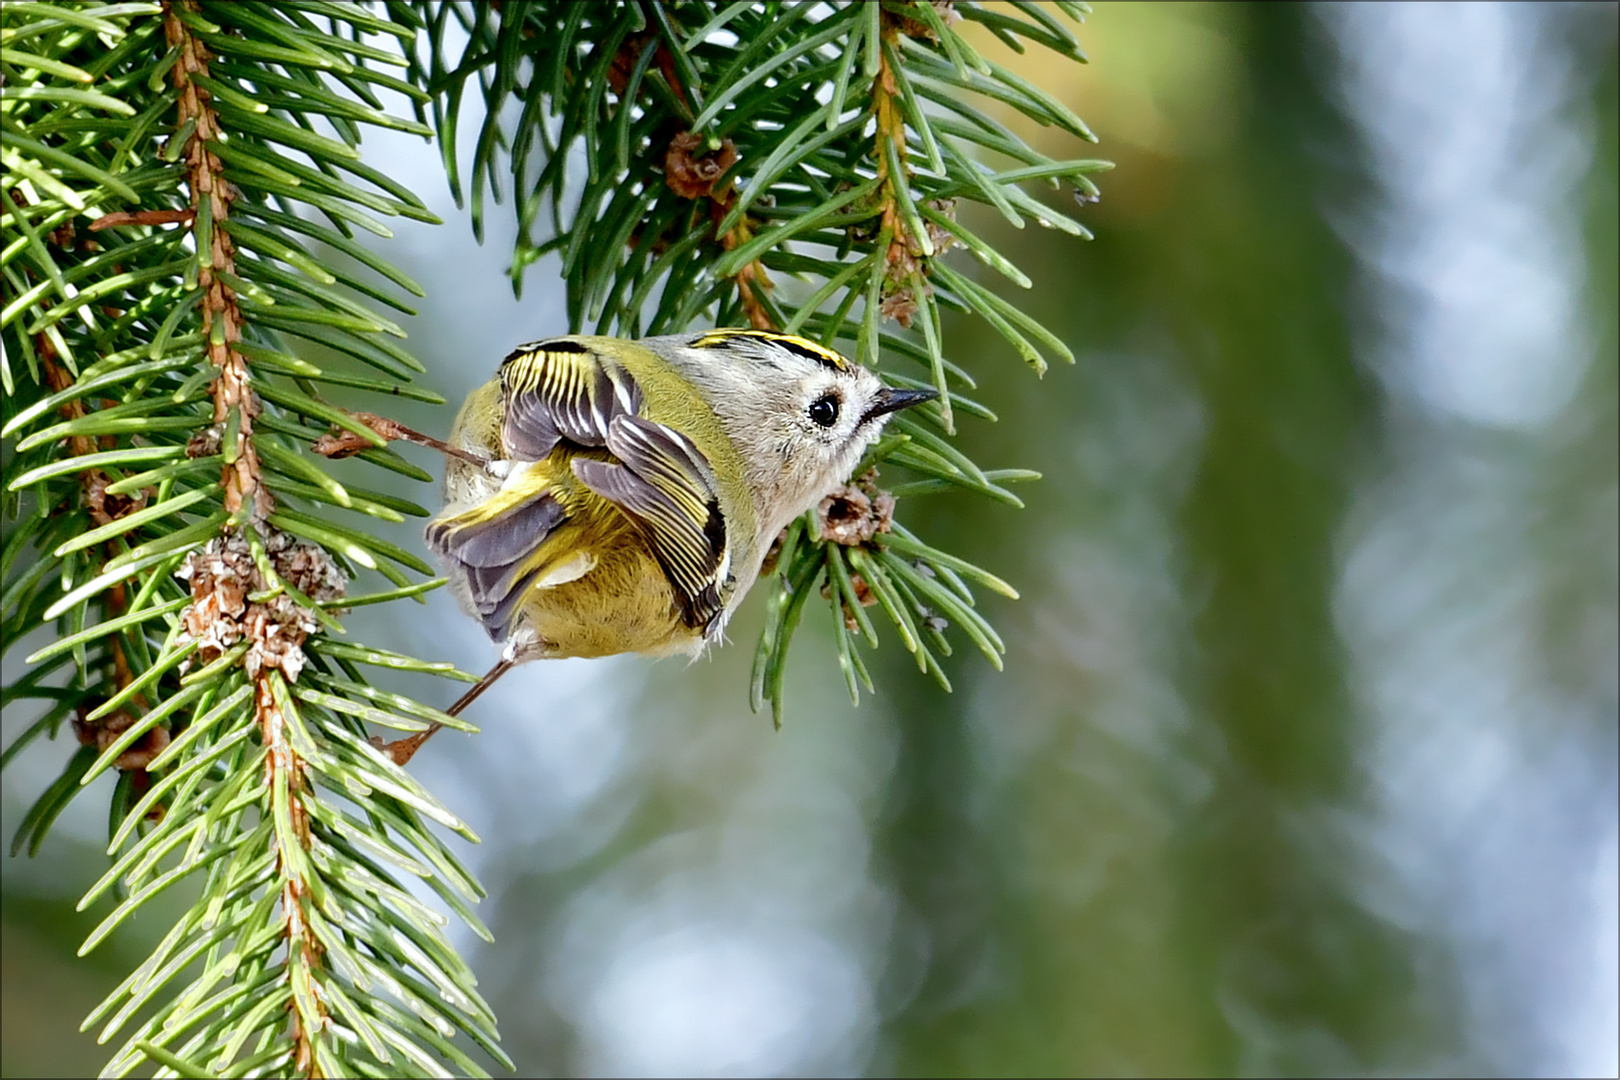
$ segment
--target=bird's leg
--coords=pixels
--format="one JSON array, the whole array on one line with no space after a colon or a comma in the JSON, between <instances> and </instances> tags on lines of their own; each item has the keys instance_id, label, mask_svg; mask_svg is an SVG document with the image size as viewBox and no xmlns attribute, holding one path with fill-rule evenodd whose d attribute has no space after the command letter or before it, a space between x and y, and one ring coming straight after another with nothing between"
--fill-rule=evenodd
<instances>
[{"instance_id":1,"label":"bird's leg","mask_svg":"<svg viewBox=\"0 0 1620 1080\"><path fill-rule=\"evenodd\" d=\"M489 466L491 458L486 454L456 446L414 430L394 420L366 412L349 412L351 416L386 440L405 440L427 447L483 468ZM313 452L329 458L344 458L373 447L372 443L353 431L341 430L323 435L312 446Z\"/></svg>"},{"instance_id":2,"label":"bird's leg","mask_svg":"<svg viewBox=\"0 0 1620 1080\"><path fill-rule=\"evenodd\" d=\"M404 767L426 741L444 725L434 722L428 729L391 742L384 742L379 738L372 738L372 743L397 765ZM512 655L504 655L500 661L445 712L450 716L457 716L470 705L498 679L519 662L519 657Z\"/></svg>"}]
</instances>

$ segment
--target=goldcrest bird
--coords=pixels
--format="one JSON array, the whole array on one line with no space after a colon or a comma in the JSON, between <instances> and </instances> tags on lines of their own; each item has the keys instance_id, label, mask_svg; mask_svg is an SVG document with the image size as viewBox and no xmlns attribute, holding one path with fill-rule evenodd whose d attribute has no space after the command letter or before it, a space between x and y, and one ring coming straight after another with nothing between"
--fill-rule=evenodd
<instances>
[{"instance_id":1,"label":"goldcrest bird","mask_svg":"<svg viewBox=\"0 0 1620 1080\"><path fill-rule=\"evenodd\" d=\"M716 640L758 575L763 557L782 528L844 481L894 411L935 398L934 391L893 388L837 353L797 336L759 330L724 329L635 340L571 335L521 345L507 356L495 378L472 393L459 412L449 439L444 510L427 525L426 541L443 563L457 599L504 649L499 664L449 711L458 712L514 664L537 658L598 657L627 652L694 655ZM395 761L408 760L432 730L392 744Z\"/></svg>"}]
</instances>

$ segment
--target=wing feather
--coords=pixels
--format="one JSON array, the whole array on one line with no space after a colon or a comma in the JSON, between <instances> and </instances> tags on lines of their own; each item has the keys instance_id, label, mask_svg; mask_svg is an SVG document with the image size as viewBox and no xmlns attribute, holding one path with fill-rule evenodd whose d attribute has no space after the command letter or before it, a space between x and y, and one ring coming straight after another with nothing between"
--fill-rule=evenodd
<instances>
[{"instance_id":1,"label":"wing feather","mask_svg":"<svg viewBox=\"0 0 1620 1080\"><path fill-rule=\"evenodd\" d=\"M469 566L492 567L512 564L534 549L565 517L563 509L550 495L541 495L505 508L496 508L497 512L483 520L471 514L434 521L429 525L426 536L429 545L438 555L450 557Z\"/></svg>"},{"instance_id":2,"label":"wing feather","mask_svg":"<svg viewBox=\"0 0 1620 1080\"><path fill-rule=\"evenodd\" d=\"M687 625L708 631L722 611L721 582L728 544L713 472L703 455L685 436L665 426L638 417L619 415L609 425L606 448L620 463L577 458L571 463L574 473L588 488L621 508L645 530L654 551L671 582Z\"/></svg>"},{"instance_id":3,"label":"wing feather","mask_svg":"<svg viewBox=\"0 0 1620 1080\"><path fill-rule=\"evenodd\" d=\"M634 379L618 362L576 341L561 339L524 345L508 356L501 370L505 407L502 436L510 456L522 460L541 460L565 440L581 447L603 447L614 416L638 414L642 395Z\"/></svg>"},{"instance_id":4,"label":"wing feather","mask_svg":"<svg viewBox=\"0 0 1620 1080\"><path fill-rule=\"evenodd\" d=\"M490 634L499 641L507 636L513 612L541 569L532 565L534 552L567 517L563 507L550 492L519 492L505 500L494 500L458 514L437 518L429 524L426 535L429 547L442 558L460 565L464 569L468 598Z\"/></svg>"}]
</instances>

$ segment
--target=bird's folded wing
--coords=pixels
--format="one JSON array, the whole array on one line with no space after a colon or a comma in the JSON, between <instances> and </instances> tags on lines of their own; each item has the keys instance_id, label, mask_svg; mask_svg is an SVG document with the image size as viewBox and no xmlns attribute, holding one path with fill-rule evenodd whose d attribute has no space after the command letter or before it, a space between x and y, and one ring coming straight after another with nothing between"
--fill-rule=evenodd
<instances>
[{"instance_id":1,"label":"bird's folded wing","mask_svg":"<svg viewBox=\"0 0 1620 1080\"><path fill-rule=\"evenodd\" d=\"M507 357L501 369L505 408L502 437L508 457L535 462L544 458L564 439L580 447L605 447L609 428L614 416L639 414L642 393L629 373L611 358L571 339L555 339L521 346Z\"/></svg>"},{"instance_id":2,"label":"bird's folded wing","mask_svg":"<svg viewBox=\"0 0 1620 1080\"><path fill-rule=\"evenodd\" d=\"M430 522L425 533L428 545L438 556L461 565L472 603L490 633L500 639L506 636L512 614L524 593L543 568L534 558L543 541L568 517L566 509L548 488L544 474L530 473L517 484L489 500L457 513L441 515Z\"/></svg>"},{"instance_id":3,"label":"bird's folded wing","mask_svg":"<svg viewBox=\"0 0 1620 1080\"><path fill-rule=\"evenodd\" d=\"M570 463L576 476L592 491L616 505L641 526L673 587L686 625L708 632L723 609L722 586L729 562L728 540L714 476L707 460L689 439L670 428L632 415L615 415L608 426L606 447L619 463L577 458Z\"/></svg>"}]
</instances>

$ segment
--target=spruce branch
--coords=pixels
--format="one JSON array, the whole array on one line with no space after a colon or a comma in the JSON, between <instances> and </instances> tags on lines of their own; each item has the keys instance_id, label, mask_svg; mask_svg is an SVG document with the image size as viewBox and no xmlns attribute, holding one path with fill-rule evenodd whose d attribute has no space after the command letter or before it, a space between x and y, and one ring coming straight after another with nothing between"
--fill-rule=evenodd
<instances>
[{"instance_id":1,"label":"spruce branch","mask_svg":"<svg viewBox=\"0 0 1620 1080\"><path fill-rule=\"evenodd\" d=\"M355 147L365 124L430 131L382 110L372 86L428 95L382 71L406 61L361 39L380 29L407 43L418 26L407 8L387 21L356 5L257 5L168 0L161 4L4 5L4 271L12 297L0 318L5 347L1 475L8 529L0 553L0 616L6 647L43 626L57 630L6 694L51 704L5 751L5 760L71 721L80 747L23 821L13 846L36 850L63 806L99 774L117 773L108 828L112 865L79 905L101 915L83 950L94 949L160 895L184 888L184 912L147 959L86 1020L102 1041L123 1037L106 1071L119 1076L145 1063L183 1074L478 1072L459 1035L503 1063L491 1013L442 934L443 917L401 887L399 873L420 880L479 934L489 936L469 908L482 891L428 823L475 840L465 826L367 740L368 723L414 732L436 721L468 728L427 705L373 687L363 668L381 666L469 679L450 667L338 640L347 580L375 571L398 587L355 602L401 602L439 584L419 559L341 522L335 511L399 520L422 507L336 480L306 448L332 421L370 440L362 460L414 474L360 423L324 398L323 386L441 398L405 385L421 365L387 338L399 331L369 300L408 310L399 296L327 257L323 247L345 252L395 286L420 294L411 280L352 240L354 226L387 233L377 216L432 217L411 192L362 163ZM299 342L320 343L380 375L304 358Z\"/></svg>"},{"instance_id":2,"label":"spruce branch","mask_svg":"<svg viewBox=\"0 0 1620 1080\"><path fill-rule=\"evenodd\" d=\"M898 386L934 388L939 401L894 418L888 437L864 459L846 504L877 490L874 469L902 472L891 494L966 489L1019 506L1006 484L1035 478L1028 470L982 470L951 444L959 414L991 418L970 396L974 378L949 359L942 308L968 313L988 322L1038 374L1051 356L1073 361L1067 345L949 254L954 248L1023 289L1034 283L957 211L977 202L1021 229L1030 221L1084 238L1084 226L1024 189L1038 182L1087 203L1098 195L1089 175L1111 166L1093 158L1054 160L1033 148L979 106L987 99L1086 142L1095 137L1067 107L1015 73L982 57L959 30L970 21L1021 53L1032 43L1078 63L1086 60L1069 25L1087 13L1084 4L989 6L912 0L836 4L668 3L657 0L591 5L541 1L527 4L445 3L432 12L415 69L436 94L431 107L452 185L481 238L489 198L504 200L500 176L511 173L518 233L510 271L515 291L529 268L548 253L560 256L570 330L638 337L701 325L743 324L807 334L879 368ZM821 513L811 513L783 536L754 674L752 701L781 720L782 669L809 590L820 585L831 609L840 662L853 699L871 680L854 642L878 640L865 608L878 605L922 670L949 686L939 658L951 654L944 628L955 625L999 668L1000 640L977 610L973 589L948 554L896 532L891 521L845 545ZM472 91L483 94L485 113L464 187L454 148L463 105ZM447 31L454 24L467 34L459 52Z\"/></svg>"},{"instance_id":3,"label":"spruce branch","mask_svg":"<svg viewBox=\"0 0 1620 1080\"><path fill-rule=\"evenodd\" d=\"M949 358L942 307L984 318L1037 371L1068 347L979 278L979 265L1025 289L1031 279L979 235L965 202L1083 237L1084 227L1025 189L1039 183L1089 201L1099 160L1046 158L976 104L987 99L1084 140L1086 127L1051 96L981 56L957 30L966 19L1019 50L1031 43L1083 61L1068 24L1041 5L660 3L247 4L212 1L16 3L0 6L0 214L7 299L0 311L0 648L52 629L6 696L42 709L0 760L70 726L79 745L21 823L12 848L35 851L64 807L95 776L114 773L107 871L80 903L101 915L86 952L178 886L184 910L156 947L86 1021L102 1041L123 1038L106 1071L320 1075L480 1071L467 1042L503 1063L490 1010L442 933L443 917L399 884L406 874L486 939L471 906L482 892L437 830L474 840L468 827L372 745L368 724L409 733L466 722L371 682L369 669L412 670L471 682L451 667L340 639L347 607L413 601L441 583L417 556L370 535L365 520L427 515L416 503L338 478L313 443L422 481L430 478L387 448L392 429L358 407L355 391L435 401L391 316L423 290L356 235L389 236L388 217L436 221L413 193L365 161L358 144L367 126L439 136L450 182L481 232L487 198L514 194L513 286L545 254L561 261L571 328L634 336L736 322L810 335L881 368L891 384L941 390L939 402L897 417L847 486L786 530L777 545L751 697L780 721L786 652L814 592L824 598L850 695L873 685L861 651L887 622L923 670L944 684L953 627L998 666L1003 643L976 608L979 590L1017 595L997 577L920 539L897 518L897 498L963 488L1017 506L1009 485L1034 473L979 467L951 442L958 417L994 418L971 397L973 375ZM454 136L469 92L486 105L465 182ZM389 111L383 90L409 98L415 118Z\"/></svg>"},{"instance_id":4,"label":"spruce branch","mask_svg":"<svg viewBox=\"0 0 1620 1080\"><path fill-rule=\"evenodd\" d=\"M214 424L228 424L234 433L234 445L225 451L222 480L225 510L238 516L245 506L251 507L250 519L257 525L269 514L274 502L261 482L259 462L252 436L257 403L250 389L246 360L237 345L242 336L242 315L237 303L237 289L228 282L237 278L236 249L228 231L230 195L222 161L210 146L222 142L219 116L204 97L210 53L187 24L195 10L184 1L167 4L163 16L164 38L176 57L168 70L176 92L178 129L190 133L181 152L190 204L185 218L197 248L197 297L210 372Z\"/></svg>"}]
</instances>

